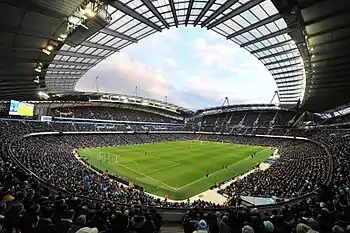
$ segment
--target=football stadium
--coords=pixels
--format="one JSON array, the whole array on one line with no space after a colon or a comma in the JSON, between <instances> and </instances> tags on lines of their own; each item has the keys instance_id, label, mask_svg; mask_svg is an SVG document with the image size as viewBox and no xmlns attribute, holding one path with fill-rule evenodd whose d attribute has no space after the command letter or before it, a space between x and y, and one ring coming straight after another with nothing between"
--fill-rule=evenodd
<instances>
[{"instance_id":1,"label":"football stadium","mask_svg":"<svg viewBox=\"0 0 350 233\"><path fill-rule=\"evenodd\" d=\"M0 4L0 48L0 232L45 233L232 233L237 232L254 233L341 233L350 231L350 78L350 1L341 0L62 0L2 0ZM156 56L176 39L174 34L166 35L165 43L148 39L184 28L192 35L200 31L214 33L225 41L225 46L212 46L202 39L198 56L204 59L205 69L192 68L193 75L182 79L174 68L184 72L185 66L196 65L189 61L192 36L186 41L178 38L176 50L169 50L172 56L180 56L181 64L165 56L157 60ZM132 64L141 64L138 59L154 58L157 67L166 62L170 67L164 75L158 67L153 78L148 67L140 71L113 57L119 54L131 56ZM222 62L231 57L251 65L246 67ZM137 46L155 49L148 55L144 50L128 50ZM154 95L145 95L142 88L146 83ZM136 86L132 94L121 80ZM272 93L264 94L271 82L275 85ZM198 79L199 72L207 72L208 79ZM210 78L214 69L221 75ZM112 69L100 68L108 63ZM93 87L80 90L79 85ZM249 96L241 99L237 92ZM252 103L257 98L265 103ZM119 74L114 67L121 67Z\"/></svg>"}]
</instances>

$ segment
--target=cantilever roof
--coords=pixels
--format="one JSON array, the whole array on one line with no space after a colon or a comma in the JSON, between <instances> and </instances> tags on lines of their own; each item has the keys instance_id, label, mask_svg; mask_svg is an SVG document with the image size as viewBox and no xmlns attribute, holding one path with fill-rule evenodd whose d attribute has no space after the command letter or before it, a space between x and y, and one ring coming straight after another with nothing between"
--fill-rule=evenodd
<instances>
[{"instance_id":1,"label":"cantilever roof","mask_svg":"<svg viewBox=\"0 0 350 233\"><path fill-rule=\"evenodd\" d=\"M297 105L309 111L322 112L350 102L350 82L348 77L350 73L350 1L346 0L103 0L109 5L107 9L103 8L100 15L104 15L105 9L112 17L109 25L74 48L60 43L57 39L66 27L68 18L85 0L32 0L28 1L12 0L2 0L0 4L0 99L16 99L25 100L38 98L38 91L47 89L52 93L72 92L78 79L94 66L112 54L156 32L181 25L193 25L212 30L244 48L261 60L273 75L278 87L279 95L283 106ZM40 51L51 42L58 42L57 50L48 57ZM33 71L36 65L43 63L42 71L38 73ZM39 76L39 83L34 82Z\"/></svg>"},{"instance_id":2,"label":"cantilever roof","mask_svg":"<svg viewBox=\"0 0 350 233\"><path fill-rule=\"evenodd\" d=\"M275 6L270 0L189 0L185 1L175 0L120 0L114 1L106 1L110 4L108 11L112 17L110 25L103 29L75 48L65 45L60 50L47 70L46 77L46 84L51 92L71 91L80 77L92 67L114 53L152 34L174 26L183 25L193 25L203 27L214 31L249 51L260 60L269 69L276 81L278 87L281 103L287 105L296 105L299 99L303 99L305 84L305 78L303 62L297 46L289 34L293 29L288 28L287 23Z\"/></svg>"}]
</instances>

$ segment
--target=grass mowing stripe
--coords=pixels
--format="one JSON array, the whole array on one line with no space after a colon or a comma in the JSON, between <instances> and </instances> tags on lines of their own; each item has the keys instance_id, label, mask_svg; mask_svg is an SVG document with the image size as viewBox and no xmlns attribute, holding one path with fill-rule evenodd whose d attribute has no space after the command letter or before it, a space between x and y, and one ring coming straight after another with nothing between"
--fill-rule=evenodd
<instances>
[{"instance_id":1,"label":"grass mowing stripe","mask_svg":"<svg viewBox=\"0 0 350 233\"><path fill-rule=\"evenodd\" d=\"M180 142L174 142L147 144L132 145L113 147L84 149L79 150L79 154L88 158L89 163L103 170L107 169L111 173L125 177L128 177L130 181L146 188L146 191L159 196L169 195L169 199L182 200L195 195L207 189L217 182L229 179L249 170L258 163L262 161L271 155L271 151L265 147L242 145L229 144L225 143L192 141L182 141ZM124 166L119 166L115 163L100 163L99 152L108 152L118 155L118 163ZM209 179L203 179L206 170L210 172ZM257 153L256 157L252 160L250 155L255 152ZM226 170L221 168L225 165L230 167Z\"/></svg>"},{"instance_id":2,"label":"grass mowing stripe","mask_svg":"<svg viewBox=\"0 0 350 233\"><path fill-rule=\"evenodd\" d=\"M180 190L186 187L194 184L206 178L204 177L201 178L196 180L181 187L176 190ZM239 163L248 159L249 159L251 158L247 157L242 160L240 160L234 163L227 167L227 169L233 168L232 167L237 165L237 163ZM209 175L214 175L220 172L222 172L222 170L217 170L217 171ZM257 154L257 155L261 152L262 152L266 150L270 148L266 148L262 150L255 154Z\"/></svg>"}]
</instances>

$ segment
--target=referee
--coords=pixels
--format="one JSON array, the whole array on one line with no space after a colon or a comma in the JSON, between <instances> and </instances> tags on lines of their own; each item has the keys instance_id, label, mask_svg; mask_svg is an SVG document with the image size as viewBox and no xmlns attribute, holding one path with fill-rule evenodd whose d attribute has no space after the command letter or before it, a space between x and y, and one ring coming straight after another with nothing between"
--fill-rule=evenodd
<instances>
[{"instance_id":1,"label":"referee","mask_svg":"<svg viewBox=\"0 0 350 233\"><path fill-rule=\"evenodd\" d=\"M207 172L206 170L205 177L208 178L209 174L208 170Z\"/></svg>"}]
</instances>

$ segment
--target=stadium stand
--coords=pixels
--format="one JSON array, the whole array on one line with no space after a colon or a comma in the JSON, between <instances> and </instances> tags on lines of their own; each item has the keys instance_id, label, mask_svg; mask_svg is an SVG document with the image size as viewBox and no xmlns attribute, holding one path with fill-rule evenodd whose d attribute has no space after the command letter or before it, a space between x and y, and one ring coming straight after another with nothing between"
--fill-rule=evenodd
<instances>
[{"instance_id":1,"label":"stadium stand","mask_svg":"<svg viewBox=\"0 0 350 233\"><path fill-rule=\"evenodd\" d=\"M76 108L58 109L53 109L54 115L58 117L65 116L70 116L75 118L94 119L106 120L123 121L150 122L173 123L181 123L181 121L178 121L165 116L160 115L155 113L134 109L117 108L105 107L80 107Z\"/></svg>"},{"instance_id":2,"label":"stadium stand","mask_svg":"<svg viewBox=\"0 0 350 233\"><path fill-rule=\"evenodd\" d=\"M247 233L302 233L306 232L341 233L350 231L350 170L349 116L344 109L350 101L349 88L349 17L350 1L338 0L278 0L176 1L62 0L33 0L29 1L5 0L0 2L1 35L0 72L0 100L0 115L7 119L0 119L0 233L153 233L157 232L214 233L242 232ZM245 49L261 61L270 72L276 82L279 105L233 105L202 109L196 112L162 101L121 94L100 93L96 82L97 93L74 92L75 84L86 72L111 55L156 32L182 25L193 25L212 30ZM173 202L151 196L138 187L127 187L125 177L107 177L74 156L71 151L77 147L91 147L175 141L193 139L253 145L279 146L280 162L272 163L269 169L256 171L220 190L220 194L234 197L223 205L201 200ZM35 115L8 116L9 99L21 100L35 108ZM239 195L277 196L276 204L252 206ZM39 122L37 117L50 118L49 122ZM115 121L147 121L119 123Z\"/></svg>"},{"instance_id":3,"label":"stadium stand","mask_svg":"<svg viewBox=\"0 0 350 233\"><path fill-rule=\"evenodd\" d=\"M95 147L129 143L141 143L193 139L193 134L153 134L130 135L118 134L96 136L88 135L67 135L63 136L53 135L28 137L15 142L11 148L20 162L40 177L59 188L75 194L74 196L69 195L64 201L62 194L56 196L46 189L39 187L37 181L21 171L7 156L6 147L2 146L2 168L6 175L2 181L3 187L11 187L11 182L26 181L23 185L15 186L11 189L5 188L7 194L4 203L18 203L14 200L25 198L26 202L20 202L29 211L36 206L31 206L33 198L40 198L36 203L43 205L44 216L51 219L50 227L57 229L60 225L61 221L57 211L63 208L62 217L70 214L76 222L81 214L92 209L102 211L107 211L107 215L101 218L113 218L127 211L130 218L138 213L146 218L151 215L144 215L149 211L134 210L124 206L121 210L108 204L100 206L92 203L88 204L83 200L73 197L78 195L127 203L137 205L188 208L188 203L169 203L159 199L155 199L140 191L120 185L117 181L110 183L107 178L94 172L72 156L72 149L81 146ZM323 190L321 183L326 177L328 162L325 152L314 144L269 138L242 137L230 137L223 135L203 135L200 140L212 140L254 145L272 145L277 144L281 151L282 158L281 163L276 164L266 171L255 173L227 187L222 192L229 195L244 194L254 194L259 196L272 195L283 197L291 197L301 195L317 189ZM347 130L311 130L311 138L330 146L330 151L335 161L334 185L332 197L325 197L324 191L318 196L311 197L301 205L297 204L298 210L293 207L285 207L279 212L273 212L283 219L287 213L301 214L304 218L311 219L314 214L326 215L331 211L338 217L330 222L324 223L321 216L315 216L320 229L332 228L337 220L347 220L339 215L343 204L347 205L346 185L349 181L347 176L341 175L348 171L349 158L347 154ZM75 131L78 124L12 121L1 121L2 145L6 145L18 136L34 132L46 132L58 130ZM203 215L202 211L192 210L190 214L186 216L184 223L185 231L191 228L190 219L206 219L209 227L217 227L210 221L219 217L230 216L230 220L225 220L230 229L242 228L245 223L239 221L241 215L248 214L256 215L255 209L248 210L243 208L227 214L221 212L214 215ZM5 229L17 228L22 229L18 222L9 221L3 224ZM203 207L213 207L213 203L195 202L190 206ZM112 223L101 226L90 223L102 230L115 227ZM84 182L91 184L98 183L91 190L87 189ZM46 210L47 203L55 203L48 214ZM96 130L91 124L87 124L84 129ZM6 220L14 213L3 212ZM311 210L307 206L316 205L322 206ZM70 206L82 206L83 210L75 209ZM21 221L30 221L24 214ZM89 214L86 218L90 220L92 216L99 216ZM278 227L281 223L273 222L274 226ZM344 227L345 222L336 222ZM80 214L73 217L75 210ZM117 189L113 194L107 191ZM263 217L272 219L266 213ZM18 208L10 204L10 209ZM329 202L332 198L336 197L335 201ZM40 190L33 194L33 190ZM43 221L39 216L39 223ZM12 173L11 179L7 176ZM337 207L334 203L339 203Z\"/></svg>"}]
</instances>

